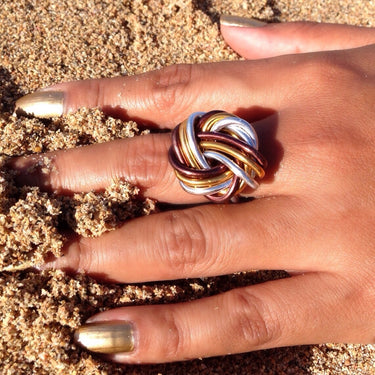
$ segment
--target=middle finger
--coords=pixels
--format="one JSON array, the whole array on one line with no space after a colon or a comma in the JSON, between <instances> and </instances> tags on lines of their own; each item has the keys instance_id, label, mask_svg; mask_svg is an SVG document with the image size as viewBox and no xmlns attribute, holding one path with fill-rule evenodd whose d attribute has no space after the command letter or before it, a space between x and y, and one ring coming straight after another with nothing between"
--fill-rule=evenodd
<instances>
[{"instance_id":1,"label":"middle finger","mask_svg":"<svg viewBox=\"0 0 375 375\"><path fill-rule=\"evenodd\" d=\"M323 234L317 239L313 223L316 218L311 213L313 209L294 197L281 196L274 198L266 198L235 205L204 205L178 211L165 212L129 221L116 231L107 233L98 238L80 238L70 243L66 249L65 255L48 264L47 267L58 268L73 271L79 270L92 275L100 274L103 279L119 282L138 282L195 277L211 276L255 269L292 269L298 271L310 271L329 270L338 260L334 251L328 254L323 246L318 246L317 241L326 241ZM324 256L325 261L323 266L321 260Z\"/></svg>"}]
</instances>

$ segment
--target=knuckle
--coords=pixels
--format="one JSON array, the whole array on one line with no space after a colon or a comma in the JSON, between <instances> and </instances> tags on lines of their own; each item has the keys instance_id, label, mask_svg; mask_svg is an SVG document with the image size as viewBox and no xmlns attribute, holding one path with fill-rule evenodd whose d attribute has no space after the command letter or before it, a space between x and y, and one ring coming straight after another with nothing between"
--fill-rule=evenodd
<instances>
[{"instance_id":1,"label":"knuckle","mask_svg":"<svg viewBox=\"0 0 375 375\"><path fill-rule=\"evenodd\" d=\"M44 186L50 188L52 187L56 189L56 191L63 190L67 187L67 182L66 173L62 165L64 163L63 156L51 155L53 156L47 156L47 160L38 160L36 168L37 172L37 186Z\"/></svg>"},{"instance_id":2,"label":"knuckle","mask_svg":"<svg viewBox=\"0 0 375 375\"><path fill-rule=\"evenodd\" d=\"M165 156L164 149L160 145L160 138L156 139L154 135L150 134L141 137L137 137L137 143L136 147L124 147L124 151L119 159L119 163L113 172L114 178L121 178L125 175L129 180L145 188L153 187L165 179L169 165L168 160Z\"/></svg>"},{"instance_id":3,"label":"knuckle","mask_svg":"<svg viewBox=\"0 0 375 375\"><path fill-rule=\"evenodd\" d=\"M278 320L270 314L264 303L261 299L249 292L243 289L238 289L228 293L229 302L231 310L233 311L231 332L234 332L240 343L245 343L246 347L251 348L256 348L267 347L279 338L281 334L281 328Z\"/></svg>"},{"instance_id":4,"label":"knuckle","mask_svg":"<svg viewBox=\"0 0 375 375\"><path fill-rule=\"evenodd\" d=\"M79 272L90 273L102 272L103 267L108 261L106 254L108 254L105 243L100 240L94 245L93 244L92 238L86 237L78 240L77 244L75 265L74 269Z\"/></svg>"},{"instance_id":5,"label":"knuckle","mask_svg":"<svg viewBox=\"0 0 375 375\"><path fill-rule=\"evenodd\" d=\"M75 269L79 272L87 272L93 270L95 255L93 251L90 251L90 247L87 242L87 239L83 238L77 242Z\"/></svg>"},{"instance_id":6,"label":"knuckle","mask_svg":"<svg viewBox=\"0 0 375 375\"><path fill-rule=\"evenodd\" d=\"M311 129L307 130L305 136L307 140L304 149L304 154L317 162L322 166L328 166L327 172L331 173L332 164L336 161L340 161L339 165L345 166L347 168L346 162L351 160L351 132L345 128L345 126L340 127L328 123L323 127L319 126L311 127Z\"/></svg>"},{"instance_id":7,"label":"knuckle","mask_svg":"<svg viewBox=\"0 0 375 375\"><path fill-rule=\"evenodd\" d=\"M297 65L298 77L302 77L296 85L296 96L305 100L311 97L306 114L315 112L319 114L317 122L317 116L305 116L303 120L304 126L291 135L292 144L297 145L296 151L301 154L301 147L306 160L311 161L314 168L317 164L326 178L333 171L339 176L353 164L353 156L357 154L358 148L367 143L360 131L353 133L353 123L359 121L354 117L351 105L341 106L343 102L352 103L357 99L352 97L353 87L357 87L359 92L363 91L357 85L361 85L359 77L360 72L352 63L336 53L331 53L323 55L315 55L308 59L304 59ZM336 109L337 115L334 119L332 114ZM352 88L346 91L347 86ZM304 93L301 97L300 92ZM334 168L331 167L334 162Z\"/></svg>"},{"instance_id":8,"label":"knuckle","mask_svg":"<svg viewBox=\"0 0 375 375\"><path fill-rule=\"evenodd\" d=\"M328 102L333 104L337 99L341 95L343 100L354 99L345 97L345 95L351 95L352 90L337 90L337 84L339 83L341 87L348 86L352 87L353 85L357 86L362 80L363 72L353 63L342 55L334 52L314 55L307 59L301 59L298 66L299 70L298 75L301 79L300 82L303 87L303 92L308 92L313 96L318 96L324 99L328 99Z\"/></svg>"},{"instance_id":9,"label":"knuckle","mask_svg":"<svg viewBox=\"0 0 375 375\"><path fill-rule=\"evenodd\" d=\"M99 79L96 79L88 81L89 88L88 86L87 92L91 94L88 95L92 95L92 107L95 108L101 108L105 105L108 92L107 91L107 83L105 80Z\"/></svg>"},{"instance_id":10,"label":"knuckle","mask_svg":"<svg viewBox=\"0 0 375 375\"><path fill-rule=\"evenodd\" d=\"M196 211L172 211L167 213L162 220L164 220L162 227L165 228L162 238L162 242L159 249L161 260L165 267L175 275L176 272L182 276L192 275L200 266L206 262L207 252L207 246L206 237L200 222L199 213Z\"/></svg>"},{"instance_id":11,"label":"knuckle","mask_svg":"<svg viewBox=\"0 0 375 375\"><path fill-rule=\"evenodd\" d=\"M192 82L194 66L189 64L179 64L166 67L156 72L156 78L154 86L151 92L151 101L153 106L161 115L172 110L181 111L189 105L189 88Z\"/></svg>"},{"instance_id":12,"label":"knuckle","mask_svg":"<svg viewBox=\"0 0 375 375\"><path fill-rule=\"evenodd\" d=\"M164 322L165 324L167 334L167 338L161 354L164 359L169 360L173 360L176 358L181 358L181 354L189 352L188 347L188 339L190 335L183 332L185 332L182 327L179 323L177 318L173 311L165 312Z\"/></svg>"},{"instance_id":13,"label":"knuckle","mask_svg":"<svg viewBox=\"0 0 375 375\"><path fill-rule=\"evenodd\" d=\"M334 62L326 57L320 57L316 58L310 62L306 62L304 67L306 76L305 77L309 79L313 78L312 82L313 88L318 87L322 90L322 88L327 89L331 88L332 84L332 81L335 76L337 72L337 68Z\"/></svg>"}]
</instances>

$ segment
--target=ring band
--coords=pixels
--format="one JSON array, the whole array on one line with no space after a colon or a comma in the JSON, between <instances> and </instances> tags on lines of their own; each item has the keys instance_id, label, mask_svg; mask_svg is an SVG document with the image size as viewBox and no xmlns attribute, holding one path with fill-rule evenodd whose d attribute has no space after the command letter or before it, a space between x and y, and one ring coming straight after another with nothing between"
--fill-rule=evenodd
<instances>
[{"instance_id":1,"label":"ring band","mask_svg":"<svg viewBox=\"0 0 375 375\"><path fill-rule=\"evenodd\" d=\"M211 111L209 112L196 112L192 114L172 131L172 144L169 150L169 160L183 189L191 194L202 195L215 202L225 202L240 194L248 184L253 190L259 186L255 178L263 179L267 163L264 157L258 152L258 139L254 128L246 121L239 117L223 111Z\"/></svg>"}]
</instances>

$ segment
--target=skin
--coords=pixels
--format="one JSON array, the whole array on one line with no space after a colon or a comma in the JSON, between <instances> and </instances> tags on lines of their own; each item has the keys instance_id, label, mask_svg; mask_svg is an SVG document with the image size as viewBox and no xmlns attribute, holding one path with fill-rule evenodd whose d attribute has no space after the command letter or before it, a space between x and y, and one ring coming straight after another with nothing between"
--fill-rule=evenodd
<instances>
[{"instance_id":1,"label":"skin","mask_svg":"<svg viewBox=\"0 0 375 375\"><path fill-rule=\"evenodd\" d=\"M220 205L210 204L203 198L187 194L181 189L167 160L170 134L162 133L52 153L54 166L50 175L26 174L27 168L38 160L36 156L14 159L11 164L19 173L19 182L35 185L61 193L104 189L114 177L122 177L141 187L142 195L173 204L193 204L192 206L132 220L117 230L96 238L78 238L67 246L65 256L52 262L46 266L103 275L109 280L120 282L138 282L218 275L250 269L279 269L294 270L289 278L237 289L215 296L191 302L170 305L126 307L107 311L94 316L91 321L124 320L133 322L136 334L136 347L132 353L112 355L113 360L125 363L150 363L174 361L283 346L330 342L375 343L375 208L375 150L375 44L375 29L344 26L297 23L272 25L260 28L241 28L222 26L222 33L228 44L249 60L211 64L174 66L138 76L64 83L47 89L65 91L65 113L83 106L98 106L123 118L137 119L151 127L171 129L194 111L207 111L219 108L251 120L260 138L260 149L269 162L266 179L252 195L257 199L246 203Z\"/></svg>"}]
</instances>

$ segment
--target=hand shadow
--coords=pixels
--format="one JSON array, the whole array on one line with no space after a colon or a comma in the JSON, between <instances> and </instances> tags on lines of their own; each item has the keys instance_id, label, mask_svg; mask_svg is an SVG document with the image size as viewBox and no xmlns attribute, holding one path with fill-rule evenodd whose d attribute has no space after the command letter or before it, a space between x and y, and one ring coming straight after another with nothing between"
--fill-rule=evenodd
<instances>
[{"instance_id":1,"label":"hand shadow","mask_svg":"<svg viewBox=\"0 0 375 375\"><path fill-rule=\"evenodd\" d=\"M263 155L267 161L266 173L265 177L261 180L260 184L268 183L272 183L275 175L279 167L284 154L284 150L281 143L277 140L278 120L278 114L276 110L257 106L246 108L239 108L233 112L234 114L244 119L253 125L258 137L259 143L259 150Z\"/></svg>"}]
</instances>

